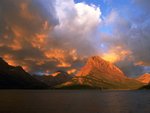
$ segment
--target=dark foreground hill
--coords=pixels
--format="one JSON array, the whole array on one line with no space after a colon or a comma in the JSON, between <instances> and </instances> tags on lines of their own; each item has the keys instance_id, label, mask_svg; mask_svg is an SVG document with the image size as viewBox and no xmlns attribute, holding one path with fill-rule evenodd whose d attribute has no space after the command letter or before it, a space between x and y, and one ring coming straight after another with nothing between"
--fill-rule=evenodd
<instances>
[{"instance_id":1,"label":"dark foreground hill","mask_svg":"<svg viewBox=\"0 0 150 113\"><path fill-rule=\"evenodd\" d=\"M0 89L44 89L49 87L45 84L37 80L28 73L27 72L23 70L23 68L19 66L15 67L10 65L7 63L1 58L0 59Z\"/></svg>"}]
</instances>

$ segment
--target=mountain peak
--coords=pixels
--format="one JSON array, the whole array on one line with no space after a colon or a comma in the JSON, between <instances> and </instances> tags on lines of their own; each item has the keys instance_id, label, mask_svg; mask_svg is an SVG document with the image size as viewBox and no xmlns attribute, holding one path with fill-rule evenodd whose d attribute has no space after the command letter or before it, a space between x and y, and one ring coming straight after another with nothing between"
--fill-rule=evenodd
<instances>
[{"instance_id":1,"label":"mountain peak","mask_svg":"<svg viewBox=\"0 0 150 113\"><path fill-rule=\"evenodd\" d=\"M150 74L148 73L146 73L142 75L137 78L137 80L141 82L146 84L150 83Z\"/></svg>"},{"instance_id":2,"label":"mountain peak","mask_svg":"<svg viewBox=\"0 0 150 113\"><path fill-rule=\"evenodd\" d=\"M87 64L93 65L100 64L106 62L108 61L106 61L100 57L98 56L93 56L88 59Z\"/></svg>"},{"instance_id":3,"label":"mountain peak","mask_svg":"<svg viewBox=\"0 0 150 113\"><path fill-rule=\"evenodd\" d=\"M106 61L100 57L98 56L93 56L89 58L86 64L80 71L77 75L78 76L82 76L93 75L94 73L94 76L99 77L106 77L114 79L121 79L126 77L124 74L118 67L111 63L107 61Z\"/></svg>"},{"instance_id":4,"label":"mountain peak","mask_svg":"<svg viewBox=\"0 0 150 113\"><path fill-rule=\"evenodd\" d=\"M103 60L104 61L101 57L97 56L91 56L89 59L89 61L93 61L91 60L96 61L97 60L98 61Z\"/></svg>"},{"instance_id":5,"label":"mountain peak","mask_svg":"<svg viewBox=\"0 0 150 113\"><path fill-rule=\"evenodd\" d=\"M105 66L112 66L112 63L111 63L107 61L106 61L100 57L98 56L93 56L89 58L87 62L87 65L89 65L99 68L101 68Z\"/></svg>"}]
</instances>

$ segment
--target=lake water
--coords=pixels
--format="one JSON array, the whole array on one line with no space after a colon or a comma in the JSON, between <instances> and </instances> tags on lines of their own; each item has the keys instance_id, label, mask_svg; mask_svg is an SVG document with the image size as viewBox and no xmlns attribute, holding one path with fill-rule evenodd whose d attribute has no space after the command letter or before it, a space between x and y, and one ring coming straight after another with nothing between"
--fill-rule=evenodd
<instances>
[{"instance_id":1,"label":"lake water","mask_svg":"<svg viewBox=\"0 0 150 113\"><path fill-rule=\"evenodd\" d=\"M137 91L109 91L89 90L0 90L0 113L150 113L150 91L143 90Z\"/></svg>"}]
</instances>

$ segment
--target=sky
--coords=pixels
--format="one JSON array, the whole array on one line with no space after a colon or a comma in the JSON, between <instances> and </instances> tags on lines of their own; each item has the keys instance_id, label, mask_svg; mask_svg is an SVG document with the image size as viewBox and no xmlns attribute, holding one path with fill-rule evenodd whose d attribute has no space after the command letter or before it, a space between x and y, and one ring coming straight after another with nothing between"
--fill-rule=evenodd
<instances>
[{"instance_id":1,"label":"sky","mask_svg":"<svg viewBox=\"0 0 150 113\"><path fill-rule=\"evenodd\" d=\"M0 0L0 56L3 58L11 65L17 66L18 65L22 66L26 71L32 74L34 73L39 74L49 74L54 72L58 70L63 70L73 72L80 69L85 63L87 59L91 56L97 55L110 62L118 66L127 76L134 77L146 73L150 72L150 29L150 16L149 12L150 8L150 0L18 0Z\"/></svg>"}]
</instances>

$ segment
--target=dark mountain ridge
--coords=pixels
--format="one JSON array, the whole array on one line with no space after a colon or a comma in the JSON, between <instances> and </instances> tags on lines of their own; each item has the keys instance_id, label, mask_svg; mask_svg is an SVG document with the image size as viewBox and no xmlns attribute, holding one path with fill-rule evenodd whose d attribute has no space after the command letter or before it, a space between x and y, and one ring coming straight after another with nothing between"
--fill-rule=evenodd
<instances>
[{"instance_id":1,"label":"dark mountain ridge","mask_svg":"<svg viewBox=\"0 0 150 113\"><path fill-rule=\"evenodd\" d=\"M59 71L55 72L56 74L56 76L48 75L41 75L43 76L34 75L35 78L40 81L46 84L51 87L53 87L66 82L70 80L75 76L73 75L71 75L64 71Z\"/></svg>"},{"instance_id":2,"label":"dark mountain ridge","mask_svg":"<svg viewBox=\"0 0 150 113\"><path fill-rule=\"evenodd\" d=\"M0 59L0 89L36 89L47 88L49 87L45 84L37 80L28 73L25 71L24 70L21 66L12 66L10 65L1 58Z\"/></svg>"}]
</instances>

